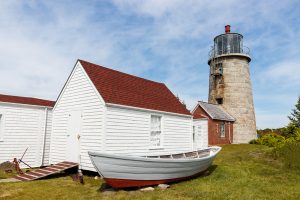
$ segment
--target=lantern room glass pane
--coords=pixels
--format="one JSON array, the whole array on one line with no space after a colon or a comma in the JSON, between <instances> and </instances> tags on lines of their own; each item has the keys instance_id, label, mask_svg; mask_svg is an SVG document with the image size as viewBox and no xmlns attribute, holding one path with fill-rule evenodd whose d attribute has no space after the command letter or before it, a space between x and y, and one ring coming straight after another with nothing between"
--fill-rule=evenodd
<instances>
[{"instance_id":1,"label":"lantern room glass pane","mask_svg":"<svg viewBox=\"0 0 300 200\"><path fill-rule=\"evenodd\" d=\"M226 34L223 34L216 37L214 41L214 53L216 56L224 54L233 53L243 53L242 50L242 42L243 38L242 35L234 33L230 33Z\"/></svg>"}]
</instances>

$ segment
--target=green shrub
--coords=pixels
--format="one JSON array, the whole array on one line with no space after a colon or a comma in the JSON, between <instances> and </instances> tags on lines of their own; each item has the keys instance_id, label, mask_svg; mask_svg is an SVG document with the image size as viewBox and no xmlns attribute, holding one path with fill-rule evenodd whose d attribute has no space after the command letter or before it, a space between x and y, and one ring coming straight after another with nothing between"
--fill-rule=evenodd
<instances>
[{"instance_id":1,"label":"green shrub","mask_svg":"<svg viewBox=\"0 0 300 200\"><path fill-rule=\"evenodd\" d=\"M282 133L280 134L283 136L287 138L295 137L297 134L300 134L300 128L298 128L294 125L291 124L289 125L283 129Z\"/></svg>"},{"instance_id":2,"label":"green shrub","mask_svg":"<svg viewBox=\"0 0 300 200\"><path fill-rule=\"evenodd\" d=\"M291 140L286 140L286 142L284 145L280 146L277 147L273 149L273 156L277 159L283 160L284 164L287 168L293 169L300 170L300 142L296 142Z\"/></svg>"},{"instance_id":3,"label":"green shrub","mask_svg":"<svg viewBox=\"0 0 300 200\"><path fill-rule=\"evenodd\" d=\"M285 143L285 138L283 136L276 134L267 134L265 135L264 135L258 139L256 141L257 144L265 145L270 147L274 147L282 145Z\"/></svg>"},{"instance_id":4,"label":"green shrub","mask_svg":"<svg viewBox=\"0 0 300 200\"><path fill-rule=\"evenodd\" d=\"M296 142L300 142L300 128L299 131L295 133L293 138L294 138Z\"/></svg>"}]
</instances>

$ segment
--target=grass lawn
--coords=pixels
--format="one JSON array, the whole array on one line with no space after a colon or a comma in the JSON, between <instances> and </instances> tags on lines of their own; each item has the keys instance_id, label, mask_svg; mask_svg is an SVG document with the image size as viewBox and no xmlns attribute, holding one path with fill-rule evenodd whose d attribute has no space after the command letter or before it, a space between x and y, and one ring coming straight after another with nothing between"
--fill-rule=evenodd
<instances>
[{"instance_id":1,"label":"grass lawn","mask_svg":"<svg viewBox=\"0 0 300 200\"><path fill-rule=\"evenodd\" d=\"M85 185L73 182L70 176L63 176L31 182L9 183L0 183L0 199L20 199L24 200L35 199L133 199L169 199L173 200L192 199L284 199L300 199L300 170L289 170L284 167L281 162L268 157L266 153L271 149L261 145L225 145L222 150L215 160L213 164L209 169L210 175L183 182L172 184L170 188L166 190L155 189L155 191L149 192L144 192L132 190L128 191L122 190L112 193L102 193L98 190L103 182L102 180L94 180L94 177L85 176ZM6 176L0 173L0 178Z\"/></svg>"}]
</instances>

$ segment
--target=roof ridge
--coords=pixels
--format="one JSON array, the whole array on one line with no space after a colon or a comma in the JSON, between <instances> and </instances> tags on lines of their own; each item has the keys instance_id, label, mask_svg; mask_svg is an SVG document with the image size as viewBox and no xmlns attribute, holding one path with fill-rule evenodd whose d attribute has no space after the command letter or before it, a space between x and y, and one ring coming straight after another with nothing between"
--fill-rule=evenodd
<instances>
[{"instance_id":1,"label":"roof ridge","mask_svg":"<svg viewBox=\"0 0 300 200\"><path fill-rule=\"evenodd\" d=\"M96 65L97 67L101 67L106 69L107 70L113 71L121 74L136 78L147 81L152 82L158 84L160 84L165 85L165 84L161 82L155 81L148 79L144 78L134 75L130 74L120 71L107 67L103 66L98 64L92 63L88 61L80 59L78 59L78 61L83 62L85 62L89 64Z\"/></svg>"}]
</instances>

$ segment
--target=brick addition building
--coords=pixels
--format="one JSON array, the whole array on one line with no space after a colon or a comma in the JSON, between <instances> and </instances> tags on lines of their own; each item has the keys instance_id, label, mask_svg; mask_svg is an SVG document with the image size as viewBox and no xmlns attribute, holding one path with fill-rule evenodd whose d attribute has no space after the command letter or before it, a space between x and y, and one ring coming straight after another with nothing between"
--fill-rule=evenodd
<instances>
[{"instance_id":1,"label":"brick addition building","mask_svg":"<svg viewBox=\"0 0 300 200\"><path fill-rule=\"evenodd\" d=\"M195 120L203 119L207 118L208 128L208 141L209 145L224 144L231 144L233 141L233 124L235 120L235 119L222 108L221 105L207 103L205 102L199 101L195 107L192 111L194 121Z\"/></svg>"}]
</instances>

